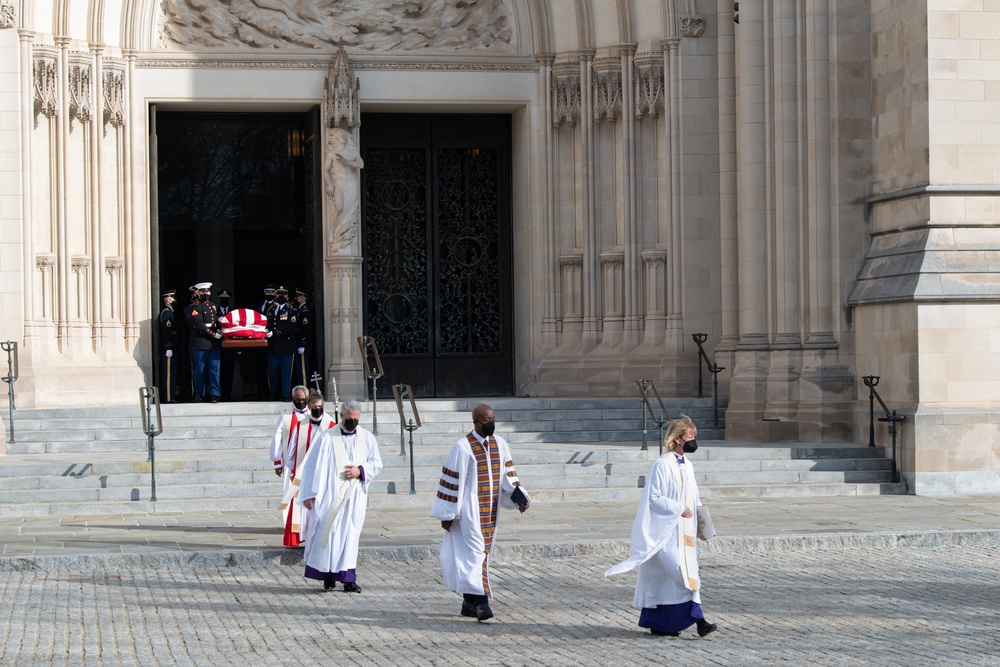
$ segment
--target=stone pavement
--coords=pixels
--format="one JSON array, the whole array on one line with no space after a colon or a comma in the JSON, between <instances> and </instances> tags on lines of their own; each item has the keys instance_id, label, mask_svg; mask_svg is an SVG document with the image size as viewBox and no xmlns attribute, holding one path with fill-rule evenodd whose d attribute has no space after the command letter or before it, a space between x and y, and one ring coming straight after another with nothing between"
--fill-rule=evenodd
<instances>
[{"instance_id":1,"label":"stone pavement","mask_svg":"<svg viewBox=\"0 0 1000 667\"><path fill-rule=\"evenodd\" d=\"M794 548L888 544L1000 543L1000 499L993 497L846 496L714 501L710 507L719 538L702 547L702 551L753 552ZM279 515L276 510L263 511L56 516L0 518L0 570L29 567L51 570L90 566L94 559L126 558L130 564L151 567L189 561L220 550L228 561L257 552L283 552L286 562L298 553L282 549ZM613 544L627 545L635 509L633 501L535 503L526 514L501 512L498 549L512 555L579 553ZM361 544L367 552L394 553L409 559L434 557L441 538L439 524L429 517L430 494L423 505L369 510Z\"/></svg>"},{"instance_id":2,"label":"stone pavement","mask_svg":"<svg viewBox=\"0 0 1000 667\"><path fill-rule=\"evenodd\" d=\"M442 588L436 559L402 561L370 557L358 567L363 593L324 592L318 582L303 580L300 566L284 566L275 561L150 569L136 568L0 572L0 665L462 665L709 665L980 666L1000 664L999 557L994 546L874 547L865 549L789 550L760 554L706 553L701 558L703 609L720 630L703 640L689 630L677 638L654 637L637 627L638 612L630 608L634 573L605 579L601 573L624 552L565 557L496 558L492 570L495 619L483 624L459 615L460 597Z\"/></svg>"},{"instance_id":3,"label":"stone pavement","mask_svg":"<svg viewBox=\"0 0 1000 667\"><path fill-rule=\"evenodd\" d=\"M367 665L632 665L668 661L682 665L1000 665L1000 500L994 497L862 496L852 497L718 501L711 506L719 537L700 547L704 609L721 630L704 640L689 632L677 639L655 638L636 627L638 612L630 608L634 573L605 580L603 571L626 555L634 503L535 503L525 515L502 514L492 571L497 618L484 625L458 615L460 598L442 587L436 554L441 530L423 506L369 512L358 573L363 593L328 592L302 577L301 552L281 548L277 512L156 513L140 515L39 517L0 520L0 665L221 665L325 663Z\"/></svg>"}]
</instances>

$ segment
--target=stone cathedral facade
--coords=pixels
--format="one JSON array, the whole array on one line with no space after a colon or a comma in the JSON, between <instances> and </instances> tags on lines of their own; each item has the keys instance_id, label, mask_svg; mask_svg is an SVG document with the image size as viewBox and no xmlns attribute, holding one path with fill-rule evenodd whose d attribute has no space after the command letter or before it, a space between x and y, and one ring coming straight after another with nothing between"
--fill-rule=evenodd
<instances>
[{"instance_id":1,"label":"stone cathedral facade","mask_svg":"<svg viewBox=\"0 0 1000 667\"><path fill-rule=\"evenodd\" d=\"M366 154L366 114L499 115L509 118L510 295L498 317L509 324L513 396L631 396L638 378L652 378L664 396L693 396L700 364L691 334L707 333L706 351L719 367L728 438L749 441L868 442L869 399L863 376L879 376L878 392L902 416L899 465L913 492L925 494L1000 492L1000 106L1000 14L983 2L827 0L746 2L691 0L0 0L0 339L19 342L18 407L131 404L155 373L151 321L159 307L152 110L264 113L316 109L318 165L345 143ZM362 395L365 381L355 339L366 333L365 214L357 195L364 169L321 170L324 183L318 202L317 285L326 364L342 395ZM191 283L202 280L214 260L191 249Z\"/></svg>"}]
</instances>

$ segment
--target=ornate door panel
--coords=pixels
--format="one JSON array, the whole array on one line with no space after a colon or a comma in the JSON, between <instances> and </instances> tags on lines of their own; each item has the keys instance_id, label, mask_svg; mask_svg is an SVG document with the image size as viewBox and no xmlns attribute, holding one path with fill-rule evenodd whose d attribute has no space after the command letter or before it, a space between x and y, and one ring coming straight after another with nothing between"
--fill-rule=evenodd
<instances>
[{"instance_id":1,"label":"ornate door panel","mask_svg":"<svg viewBox=\"0 0 1000 667\"><path fill-rule=\"evenodd\" d=\"M513 374L510 227L510 140L508 116L481 116L368 114L362 120L363 250L365 273L365 333L376 338L386 376L380 383L380 395L391 395L391 385L402 382L424 397L513 395Z\"/></svg>"}]
</instances>

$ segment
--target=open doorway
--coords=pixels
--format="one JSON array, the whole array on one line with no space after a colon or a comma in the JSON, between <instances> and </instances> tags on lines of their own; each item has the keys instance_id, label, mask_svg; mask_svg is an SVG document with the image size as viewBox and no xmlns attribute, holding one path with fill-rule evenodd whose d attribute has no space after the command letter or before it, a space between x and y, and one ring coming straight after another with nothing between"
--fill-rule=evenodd
<instances>
[{"instance_id":1,"label":"open doorway","mask_svg":"<svg viewBox=\"0 0 1000 667\"><path fill-rule=\"evenodd\" d=\"M159 275L158 290L176 289L178 320L189 301L189 287L199 282L212 282L212 298L217 302L222 289L231 295L230 307L259 309L265 285L284 286L293 298L297 289L307 292L316 330L306 377L324 368L322 319L317 312L322 299L320 143L316 139L319 123L318 108L299 113L216 113L154 110L156 135L152 150L156 177L156 211L158 247L154 276ZM264 400L272 394L267 385L266 350L224 351L222 395L233 400ZM193 399L185 339L181 341L176 400L185 401ZM226 387L226 363L234 363L232 385Z\"/></svg>"}]
</instances>

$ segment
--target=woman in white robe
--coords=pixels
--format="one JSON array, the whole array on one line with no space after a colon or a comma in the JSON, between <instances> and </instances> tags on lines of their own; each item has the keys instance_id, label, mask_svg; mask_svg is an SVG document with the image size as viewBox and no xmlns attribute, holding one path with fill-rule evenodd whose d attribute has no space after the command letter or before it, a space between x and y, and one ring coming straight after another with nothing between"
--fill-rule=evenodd
<instances>
[{"instance_id":1,"label":"woman in white robe","mask_svg":"<svg viewBox=\"0 0 1000 667\"><path fill-rule=\"evenodd\" d=\"M633 606L642 610L638 626L648 628L655 635L677 636L681 631L696 623L699 636L703 637L717 629L716 625L705 620L701 609L700 586L696 548L698 491L691 462L685 458L685 453L693 453L697 447L695 439L697 429L687 416L670 421L665 439L666 452L654 462L647 479L633 525L630 558L605 572L605 576L638 569Z\"/></svg>"}]
</instances>

